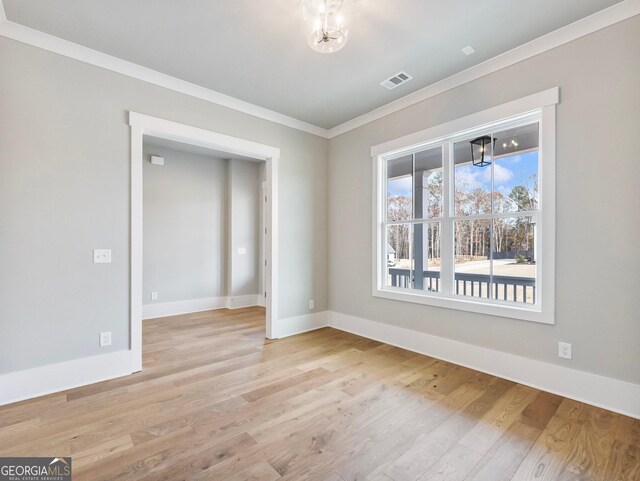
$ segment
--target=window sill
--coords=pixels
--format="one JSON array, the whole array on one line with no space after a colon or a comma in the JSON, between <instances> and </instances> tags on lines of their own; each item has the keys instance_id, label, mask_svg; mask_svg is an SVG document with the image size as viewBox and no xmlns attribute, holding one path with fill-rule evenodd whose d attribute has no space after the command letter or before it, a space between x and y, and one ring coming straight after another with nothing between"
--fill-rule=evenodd
<instances>
[{"instance_id":1,"label":"window sill","mask_svg":"<svg viewBox=\"0 0 640 481\"><path fill-rule=\"evenodd\" d=\"M555 324L554 313L542 311L541 309L534 307L521 307L485 302L481 300L444 297L443 295L408 292L404 290L387 289L373 289L373 296L393 300L433 306L508 318L540 323L547 324Z\"/></svg>"}]
</instances>

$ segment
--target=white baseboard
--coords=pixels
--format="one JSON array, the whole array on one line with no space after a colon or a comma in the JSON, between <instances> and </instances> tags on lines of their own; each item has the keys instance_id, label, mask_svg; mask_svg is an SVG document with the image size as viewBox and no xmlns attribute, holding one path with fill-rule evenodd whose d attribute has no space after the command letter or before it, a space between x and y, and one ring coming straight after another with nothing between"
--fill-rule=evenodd
<instances>
[{"instance_id":1,"label":"white baseboard","mask_svg":"<svg viewBox=\"0 0 640 481\"><path fill-rule=\"evenodd\" d=\"M142 306L142 319L147 319L177 315L216 309L228 308L228 297L211 297L209 298L204 298L171 302L148 304Z\"/></svg>"},{"instance_id":2,"label":"white baseboard","mask_svg":"<svg viewBox=\"0 0 640 481\"><path fill-rule=\"evenodd\" d=\"M227 307L230 309L234 309L246 307L257 306L261 305L262 297L264 297L259 294L253 294L249 295L233 296L228 297L228 303Z\"/></svg>"},{"instance_id":3,"label":"white baseboard","mask_svg":"<svg viewBox=\"0 0 640 481\"><path fill-rule=\"evenodd\" d=\"M329 326L328 325L329 310L283 319L277 321L275 337L278 338L283 338Z\"/></svg>"},{"instance_id":4,"label":"white baseboard","mask_svg":"<svg viewBox=\"0 0 640 481\"><path fill-rule=\"evenodd\" d=\"M582 402L640 419L640 385L545 362L540 361L432 335L388 324L331 311L327 313L329 326L335 328L422 354L450 362Z\"/></svg>"},{"instance_id":5,"label":"white baseboard","mask_svg":"<svg viewBox=\"0 0 640 481\"><path fill-rule=\"evenodd\" d=\"M216 297L196 299L161 303L147 304L142 306L142 319L148 319L185 314L225 308L234 309L246 307L262 305L260 293L259 294L246 295L229 297Z\"/></svg>"},{"instance_id":6,"label":"white baseboard","mask_svg":"<svg viewBox=\"0 0 640 481\"><path fill-rule=\"evenodd\" d=\"M16 402L128 375L133 372L132 366L131 351L125 350L63 362L0 375L0 406ZM147 306L156 308L145 311L151 318L188 312L197 312L188 309L208 310L228 306L226 297L158 304ZM289 318L278 321L278 339L328 326L328 310L315 313ZM251 296L244 296L240 301L247 302Z\"/></svg>"},{"instance_id":7,"label":"white baseboard","mask_svg":"<svg viewBox=\"0 0 640 481\"><path fill-rule=\"evenodd\" d=\"M328 326L460 365L582 402L640 419L640 385L498 351L391 325L331 311L323 311L278 321L277 337L282 338ZM8 404L107 380L131 374L132 368L130 351L125 350L0 375L0 405Z\"/></svg>"},{"instance_id":8,"label":"white baseboard","mask_svg":"<svg viewBox=\"0 0 640 481\"><path fill-rule=\"evenodd\" d=\"M131 351L125 350L68 361L53 364L4 374L0 374L0 405L8 404L99 382L127 375L132 373Z\"/></svg>"}]
</instances>

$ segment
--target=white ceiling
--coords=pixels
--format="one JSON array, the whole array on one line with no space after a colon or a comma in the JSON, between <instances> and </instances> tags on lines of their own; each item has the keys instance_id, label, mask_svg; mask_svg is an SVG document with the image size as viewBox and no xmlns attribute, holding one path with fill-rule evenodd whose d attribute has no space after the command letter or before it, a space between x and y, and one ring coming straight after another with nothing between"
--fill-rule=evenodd
<instances>
[{"instance_id":1,"label":"white ceiling","mask_svg":"<svg viewBox=\"0 0 640 481\"><path fill-rule=\"evenodd\" d=\"M331 128L479 63L619 2L621 0L396 0L392 2L379 0L351 0L356 14L351 25L351 36L347 46L335 54L321 54L310 50L302 34L297 0L2 0L8 20L126 60L324 128ZM378 84L401 69L415 78L391 92ZM471 44L477 52L467 58L459 49Z\"/></svg>"}]
</instances>

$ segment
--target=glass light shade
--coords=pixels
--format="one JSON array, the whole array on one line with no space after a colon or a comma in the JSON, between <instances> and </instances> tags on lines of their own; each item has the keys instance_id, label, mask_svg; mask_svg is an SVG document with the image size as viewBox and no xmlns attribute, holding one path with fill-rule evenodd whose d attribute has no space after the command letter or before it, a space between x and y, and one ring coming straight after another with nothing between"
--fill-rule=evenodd
<instances>
[{"instance_id":1,"label":"glass light shade","mask_svg":"<svg viewBox=\"0 0 640 481\"><path fill-rule=\"evenodd\" d=\"M302 5L302 16L306 25L307 33L307 40L310 47L318 52L327 53L335 52L341 49L347 43L349 32L347 26L347 21L344 6L344 0L303 0Z\"/></svg>"},{"instance_id":2,"label":"glass light shade","mask_svg":"<svg viewBox=\"0 0 640 481\"><path fill-rule=\"evenodd\" d=\"M481 167L487 166L491 164L493 159L493 148L495 145L497 138L486 135L470 140L471 149L472 163L474 166Z\"/></svg>"}]
</instances>

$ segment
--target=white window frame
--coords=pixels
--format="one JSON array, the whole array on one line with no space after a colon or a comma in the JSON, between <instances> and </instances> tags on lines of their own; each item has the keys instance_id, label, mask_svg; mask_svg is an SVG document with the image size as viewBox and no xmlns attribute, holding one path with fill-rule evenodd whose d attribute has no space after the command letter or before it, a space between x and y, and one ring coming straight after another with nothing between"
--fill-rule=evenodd
<instances>
[{"instance_id":1,"label":"white window frame","mask_svg":"<svg viewBox=\"0 0 640 481\"><path fill-rule=\"evenodd\" d=\"M373 278L372 295L377 297L548 324L555 324L555 206L556 106L559 101L559 87L550 89L371 147L374 168L373 183ZM456 295L453 289L453 221L459 218L450 215L453 208L450 194L453 188L453 156L448 154L453 143L476 132L528 124L539 121L539 167L538 176L539 194L538 211L532 215L519 212L492 215L505 217L532 216L537 225L536 248L536 304L532 305L467 297ZM443 217L431 220L441 222L441 258L452 260L441 264L441 289L439 293L386 286L386 244L384 231L386 210L386 161L395 158L442 145L443 153ZM406 223L427 223L431 219L414 219ZM485 218L489 216L466 216L465 219Z\"/></svg>"}]
</instances>

